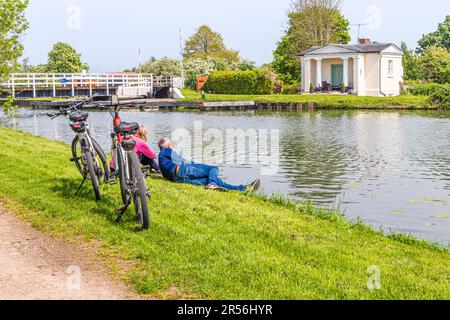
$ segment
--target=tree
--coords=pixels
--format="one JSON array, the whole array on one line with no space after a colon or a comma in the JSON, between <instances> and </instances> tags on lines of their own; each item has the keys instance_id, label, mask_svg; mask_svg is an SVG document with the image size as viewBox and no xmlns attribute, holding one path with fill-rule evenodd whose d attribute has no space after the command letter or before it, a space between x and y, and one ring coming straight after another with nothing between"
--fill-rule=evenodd
<instances>
[{"instance_id":1,"label":"tree","mask_svg":"<svg viewBox=\"0 0 450 320\"><path fill-rule=\"evenodd\" d=\"M288 14L289 21L287 30L283 37L278 43L277 49L274 52L274 59L273 68L279 74L279 78L288 83L292 83L296 81L300 81L300 60L299 53L313 46L324 46L333 43L347 43L350 41L349 28L349 22L340 12L341 0L294 0L292 3L292 9Z\"/></svg>"},{"instance_id":2,"label":"tree","mask_svg":"<svg viewBox=\"0 0 450 320\"><path fill-rule=\"evenodd\" d=\"M418 59L420 67L423 73L426 80L432 81L440 83L445 83L450 82L450 52L447 50L439 46L429 46L424 52Z\"/></svg>"},{"instance_id":3,"label":"tree","mask_svg":"<svg viewBox=\"0 0 450 320\"><path fill-rule=\"evenodd\" d=\"M184 56L187 60L199 58L201 59L210 58L219 58L225 60L229 65L239 63L239 52L237 51L226 49L223 39L220 33L216 33L208 25L202 25L197 30L186 42Z\"/></svg>"},{"instance_id":4,"label":"tree","mask_svg":"<svg viewBox=\"0 0 450 320\"><path fill-rule=\"evenodd\" d=\"M444 22L439 24L437 31L425 35L419 40L418 45L417 52L421 54L428 48L432 46L439 46L446 49L446 50L450 50L450 15L446 17Z\"/></svg>"},{"instance_id":5,"label":"tree","mask_svg":"<svg viewBox=\"0 0 450 320\"><path fill-rule=\"evenodd\" d=\"M21 56L23 51L23 46L20 41L21 35L25 32L28 27L28 23L25 17L24 12L28 4L28 0L0 0L0 81L4 82L8 80L11 73L15 71L19 66L18 60ZM12 100L8 101L1 106L3 110L7 115L12 104Z\"/></svg>"},{"instance_id":6,"label":"tree","mask_svg":"<svg viewBox=\"0 0 450 320\"><path fill-rule=\"evenodd\" d=\"M155 60L151 59L140 68L141 72L146 73L150 73L156 76L174 76L178 77L181 76L181 66L179 61L165 57L159 60Z\"/></svg>"},{"instance_id":7,"label":"tree","mask_svg":"<svg viewBox=\"0 0 450 320\"><path fill-rule=\"evenodd\" d=\"M236 69L240 71L256 70L256 66L255 62L245 59L241 61L236 65Z\"/></svg>"},{"instance_id":8,"label":"tree","mask_svg":"<svg viewBox=\"0 0 450 320\"><path fill-rule=\"evenodd\" d=\"M342 0L293 0L292 4L293 10L293 24L303 37L306 45L305 49L312 46L324 46L333 43L347 43L350 41L349 28L349 22L341 15L340 11Z\"/></svg>"},{"instance_id":9,"label":"tree","mask_svg":"<svg viewBox=\"0 0 450 320\"><path fill-rule=\"evenodd\" d=\"M211 58L202 59L200 58L195 58L188 60L185 64L185 74L186 80L185 82L186 86L195 89L196 83L196 76L205 76L209 75L212 71L216 71L216 62Z\"/></svg>"},{"instance_id":10,"label":"tree","mask_svg":"<svg viewBox=\"0 0 450 320\"><path fill-rule=\"evenodd\" d=\"M81 54L78 54L75 49L66 43L59 42L54 45L52 49L48 54L48 62L46 66L46 72L63 73L79 73L84 70L89 71L89 66L81 61Z\"/></svg>"},{"instance_id":11,"label":"tree","mask_svg":"<svg viewBox=\"0 0 450 320\"><path fill-rule=\"evenodd\" d=\"M404 79L407 80L418 80L422 78L423 78L423 74L419 64L419 58L417 54L412 50L408 49L406 43L402 42L401 46L403 53L403 57Z\"/></svg>"}]
</instances>

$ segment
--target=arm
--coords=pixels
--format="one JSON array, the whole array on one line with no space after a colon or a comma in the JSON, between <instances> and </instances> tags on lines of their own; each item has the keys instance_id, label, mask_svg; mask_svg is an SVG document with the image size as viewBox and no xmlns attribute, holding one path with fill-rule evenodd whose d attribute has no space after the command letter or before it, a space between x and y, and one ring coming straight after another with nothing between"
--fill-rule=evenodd
<instances>
[{"instance_id":1,"label":"arm","mask_svg":"<svg viewBox=\"0 0 450 320\"><path fill-rule=\"evenodd\" d=\"M150 148L147 144L143 143L141 146L140 151L144 156L150 159L156 159L157 157L156 155Z\"/></svg>"},{"instance_id":2,"label":"arm","mask_svg":"<svg viewBox=\"0 0 450 320\"><path fill-rule=\"evenodd\" d=\"M171 150L171 154L170 155L171 161L177 165L180 165L186 162L186 160L173 150Z\"/></svg>"}]
</instances>

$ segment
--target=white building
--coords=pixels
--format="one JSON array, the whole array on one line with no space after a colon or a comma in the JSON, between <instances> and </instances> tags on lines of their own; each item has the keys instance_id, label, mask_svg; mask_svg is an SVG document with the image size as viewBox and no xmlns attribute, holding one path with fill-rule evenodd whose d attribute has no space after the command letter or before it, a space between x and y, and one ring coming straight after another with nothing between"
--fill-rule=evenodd
<instances>
[{"instance_id":1,"label":"white building","mask_svg":"<svg viewBox=\"0 0 450 320\"><path fill-rule=\"evenodd\" d=\"M342 84L357 96L396 96L400 94L401 83L403 82L402 50L397 46L393 44L386 44L372 43L367 39L361 39L360 44L354 45L331 44L323 47L313 47L305 51L300 53L301 58L302 70L301 76L302 92L310 92L311 85L312 83L314 88L322 88L326 91L334 90L338 90Z\"/></svg>"}]
</instances>

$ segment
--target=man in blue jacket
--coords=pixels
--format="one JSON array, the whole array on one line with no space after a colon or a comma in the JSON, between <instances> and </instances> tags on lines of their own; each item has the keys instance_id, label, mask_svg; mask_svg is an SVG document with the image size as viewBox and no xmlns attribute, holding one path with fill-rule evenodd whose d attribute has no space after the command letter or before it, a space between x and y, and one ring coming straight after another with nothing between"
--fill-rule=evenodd
<instances>
[{"instance_id":1,"label":"man in blue jacket","mask_svg":"<svg viewBox=\"0 0 450 320\"><path fill-rule=\"evenodd\" d=\"M260 187L260 178L247 185L241 185L237 186L228 184L219 178L219 167L189 162L176 153L173 149L173 144L169 138L164 138L159 141L158 145L160 149L160 153L158 158L160 169L164 177L168 180L179 183L183 183L204 186L208 189L213 190L225 191L232 190L244 192L248 192L257 191Z\"/></svg>"}]
</instances>

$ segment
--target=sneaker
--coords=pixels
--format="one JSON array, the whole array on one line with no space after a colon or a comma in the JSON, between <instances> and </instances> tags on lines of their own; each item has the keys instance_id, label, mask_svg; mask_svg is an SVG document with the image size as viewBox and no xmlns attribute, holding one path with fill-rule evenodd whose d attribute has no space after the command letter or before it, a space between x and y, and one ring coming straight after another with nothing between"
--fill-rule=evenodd
<instances>
[{"instance_id":1,"label":"sneaker","mask_svg":"<svg viewBox=\"0 0 450 320\"><path fill-rule=\"evenodd\" d=\"M246 192L255 192L259 190L261 185L261 180L259 179L257 179L253 181L253 182L246 186Z\"/></svg>"},{"instance_id":2,"label":"sneaker","mask_svg":"<svg viewBox=\"0 0 450 320\"><path fill-rule=\"evenodd\" d=\"M215 184L210 184L205 187L206 190L210 190L224 192L228 192L228 190Z\"/></svg>"}]
</instances>

